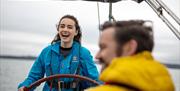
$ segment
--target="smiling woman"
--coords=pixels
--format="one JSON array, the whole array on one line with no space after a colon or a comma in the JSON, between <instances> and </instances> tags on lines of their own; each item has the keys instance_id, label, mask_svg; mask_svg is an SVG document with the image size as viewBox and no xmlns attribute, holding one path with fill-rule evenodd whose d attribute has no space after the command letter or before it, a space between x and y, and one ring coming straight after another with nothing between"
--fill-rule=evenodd
<instances>
[{"instance_id":1,"label":"smiling woman","mask_svg":"<svg viewBox=\"0 0 180 91\"><path fill-rule=\"evenodd\" d=\"M97 69L90 53L89 50L84 47L81 46L80 40L81 36L81 32L80 27L78 21L74 16L70 15L64 15L60 20L57 29L58 32L55 38L49 46L43 49L43 50L39 56L34 63L31 69L27 78L24 82L20 83L18 87L20 91L24 91L25 87L29 86L34 82L44 77L44 73L47 77L49 76L57 74L69 74L80 75L88 77L97 81L98 81L98 77L99 75ZM60 79L55 79L52 81L47 81L44 86L43 91L60 91L58 90L65 91L80 91L89 87L93 86L93 85L86 82L77 80L75 79L62 78ZM58 86L59 82L61 82L60 84L63 86Z\"/></svg>"},{"instance_id":2,"label":"smiling woman","mask_svg":"<svg viewBox=\"0 0 180 91\"><path fill-rule=\"evenodd\" d=\"M77 20L74 16L68 15L63 16L60 20L58 26L57 24L57 28L58 34L57 34L52 42L52 44L60 40L61 40L62 44L61 45L62 47L66 47L66 48L72 45L73 40L80 43L82 34L81 31L79 24Z\"/></svg>"}]
</instances>

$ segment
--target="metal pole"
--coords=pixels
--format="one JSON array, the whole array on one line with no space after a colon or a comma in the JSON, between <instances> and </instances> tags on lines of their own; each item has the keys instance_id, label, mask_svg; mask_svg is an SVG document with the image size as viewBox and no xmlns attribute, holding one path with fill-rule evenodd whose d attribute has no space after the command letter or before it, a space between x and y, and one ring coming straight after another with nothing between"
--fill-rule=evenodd
<instances>
[{"instance_id":1,"label":"metal pole","mask_svg":"<svg viewBox=\"0 0 180 91\"><path fill-rule=\"evenodd\" d=\"M161 7L158 7L156 3L155 5L155 1L154 3L153 0L145 0L149 5L155 12L162 20L170 29L176 36L180 41L180 32L178 32L178 31L168 20L168 19L163 16Z\"/></svg>"},{"instance_id":2,"label":"metal pole","mask_svg":"<svg viewBox=\"0 0 180 91\"><path fill-rule=\"evenodd\" d=\"M111 23L112 13L112 4L111 0L109 2L109 20Z\"/></svg>"},{"instance_id":3,"label":"metal pole","mask_svg":"<svg viewBox=\"0 0 180 91\"><path fill-rule=\"evenodd\" d=\"M156 0L157 2L168 14L180 25L180 20L168 7L160 0Z\"/></svg>"},{"instance_id":4,"label":"metal pole","mask_svg":"<svg viewBox=\"0 0 180 91\"><path fill-rule=\"evenodd\" d=\"M97 6L98 18L98 22L99 26L98 28L100 31L100 14L99 7L99 3L97 1Z\"/></svg>"}]
</instances>

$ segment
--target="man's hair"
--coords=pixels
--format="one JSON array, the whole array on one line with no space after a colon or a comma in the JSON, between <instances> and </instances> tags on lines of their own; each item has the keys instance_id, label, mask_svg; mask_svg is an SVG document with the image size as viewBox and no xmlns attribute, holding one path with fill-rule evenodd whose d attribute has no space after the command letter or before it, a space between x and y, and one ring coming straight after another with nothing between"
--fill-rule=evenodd
<instances>
[{"instance_id":1,"label":"man's hair","mask_svg":"<svg viewBox=\"0 0 180 91\"><path fill-rule=\"evenodd\" d=\"M120 46L119 48L121 47L128 42L133 39L134 40L137 42L137 48L135 53L139 53L143 51L148 51L152 52L154 44L153 38L152 27L148 26L146 26L147 21L139 20L132 20L128 21L117 21L112 23L110 22L105 22L101 27L101 29L102 31L106 29L111 27L115 27L116 31L115 32L115 36L114 36L116 43L117 41L118 46Z\"/></svg>"},{"instance_id":2,"label":"man's hair","mask_svg":"<svg viewBox=\"0 0 180 91\"><path fill-rule=\"evenodd\" d=\"M112 22L107 21L103 23L100 27L100 31L104 31L106 29L111 27L115 27L115 22L112 23Z\"/></svg>"}]
</instances>

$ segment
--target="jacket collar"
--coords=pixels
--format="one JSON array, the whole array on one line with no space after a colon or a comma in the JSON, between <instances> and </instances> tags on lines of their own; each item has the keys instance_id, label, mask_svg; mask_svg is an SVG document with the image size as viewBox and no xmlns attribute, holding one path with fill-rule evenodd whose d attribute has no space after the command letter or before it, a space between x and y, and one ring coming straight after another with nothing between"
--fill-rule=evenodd
<instances>
[{"instance_id":1,"label":"jacket collar","mask_svg":"<svg viewBox=\"0 0 180 91\"><path fill-rule=\"evenodd\" d=\"M61 54L59 53L60 51L59 52L60 48L61 42L59 41L54 44L52 44L52 46L51 50L58 54ZM72 49L73 49L77 47L78 44L79 46L79 43L74 41L73 40Z\"/></svg>"},{"instance_id":2,"label":"jacket collar","mask_svg":"<svg viewBox=\"0 0 180 91\"><path fill-rule=\"evenodd\" d=\"M61 43L60 42L59 40L58 43L57 41L54 45L53 43L52 46L51 50L58 54L59 54L59 49L60 51L59 47Z\"/></svg>"}]
</instances>

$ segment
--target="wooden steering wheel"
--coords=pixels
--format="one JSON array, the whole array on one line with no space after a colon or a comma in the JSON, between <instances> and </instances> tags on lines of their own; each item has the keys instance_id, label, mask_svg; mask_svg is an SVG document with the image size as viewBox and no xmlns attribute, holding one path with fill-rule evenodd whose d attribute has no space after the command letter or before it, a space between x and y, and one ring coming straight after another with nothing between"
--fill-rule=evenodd
<instances>
[{"instance_id":1,"label":"wooden steering wheel","mask_svg":"<svg viewBox=\"0 0 180 91\"><path fill-rule=\"evenodd\" d=\"M98 82L87 77L78 75L68 74L55 74L57 75L52 75L45 78L40 79L37 81L36 81L29 86L24 88L24 91L29 91L33 88L38 86L42 83L46 81L50 81L54 79L63 78L76 78L82 80L87 81L96 85L100 85Z\"/></svg>"}]
</instances>

